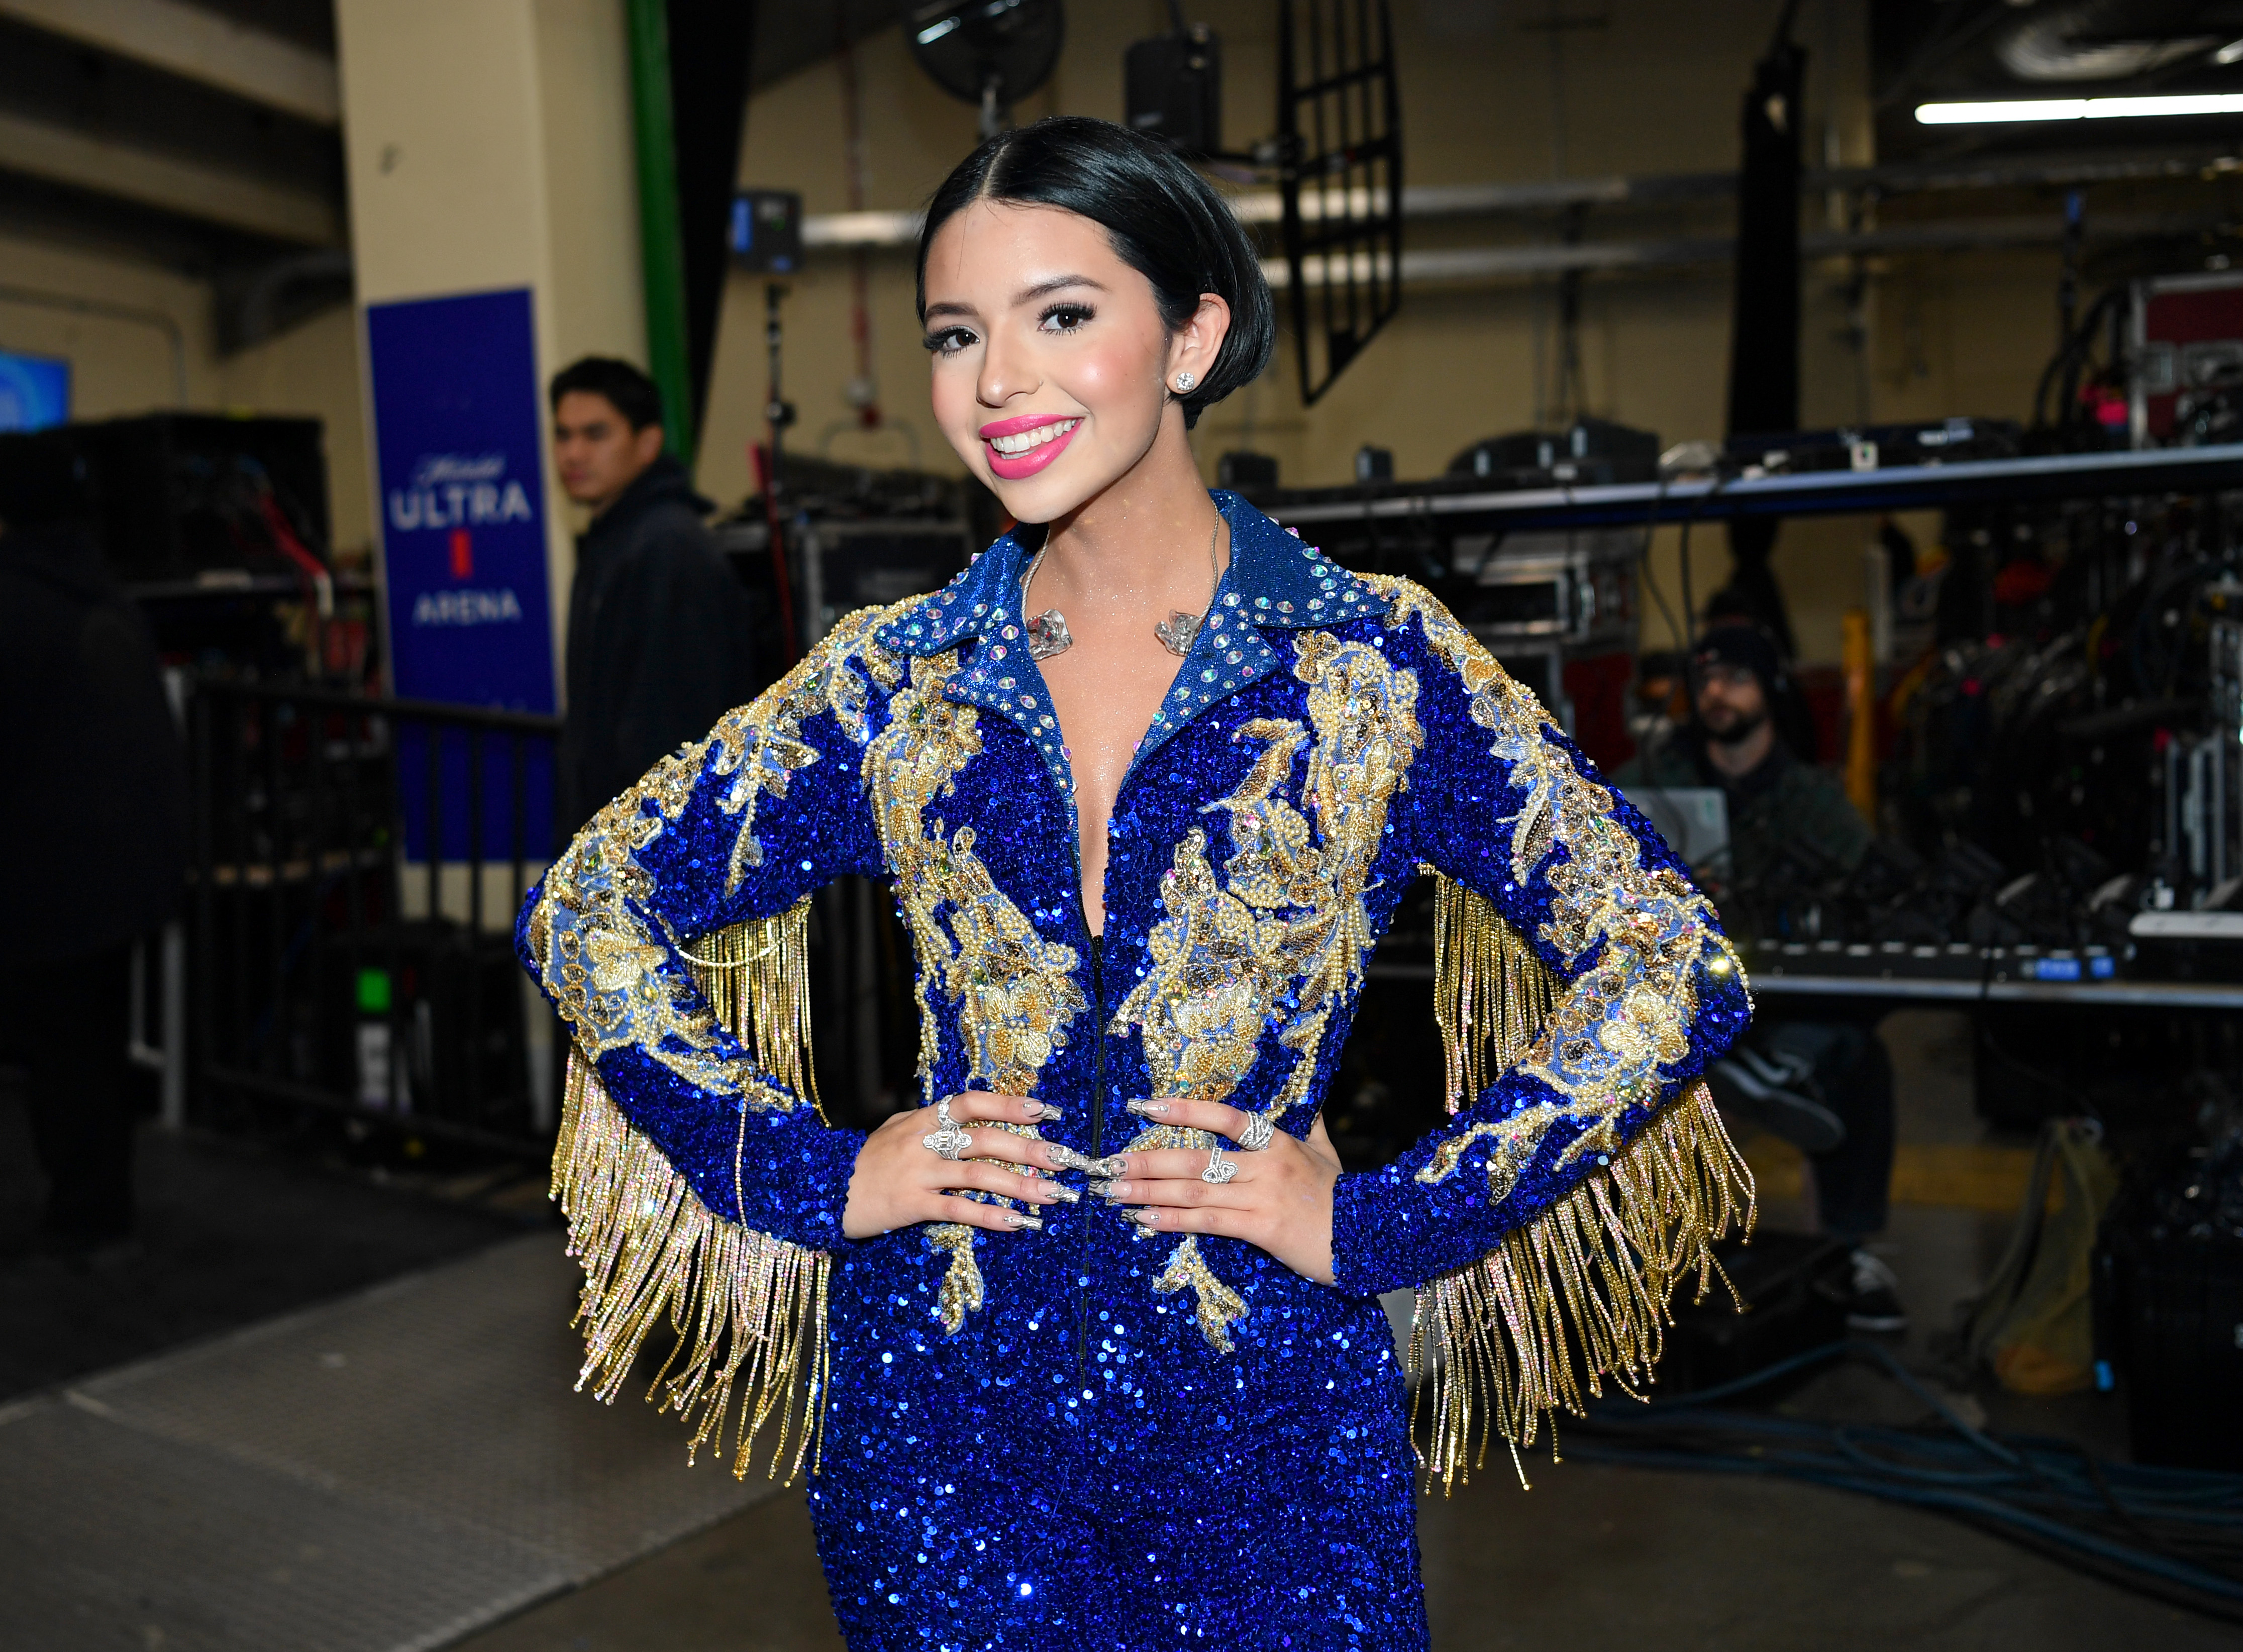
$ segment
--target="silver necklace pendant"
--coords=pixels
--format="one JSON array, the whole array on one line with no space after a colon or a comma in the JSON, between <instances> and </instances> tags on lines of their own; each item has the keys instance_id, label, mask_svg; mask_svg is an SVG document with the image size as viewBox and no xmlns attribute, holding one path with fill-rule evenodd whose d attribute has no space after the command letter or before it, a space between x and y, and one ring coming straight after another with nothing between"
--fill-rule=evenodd
<instances>
[{"instance_id":1,"label":"silver necklace pendant","mask_svg":"<svg viewBox=\"0 0 2243 1652\"><path fill-rule=\"evenodd\" d=\"M1202 624L1202 617L1180 610L1172 610L1165 621L1155 623L1155 634L1171 654L1179 657L1186 657Z\"/></svg>"},{"instance_id":2,"label":"silver necklace pendant","mask_svg":"<svg viewBox=\"0 0 2243 1652\"><path fill-rule=\"evenodd\" d=\"M1040 662L1068 651L1073 644L1063 614L1054 607L1024 620L1028 650L1032 659ZM1186 657L1202 625L1204 616L1172 610L1166 620L1155 623L1155 634L1169 652L1180 658ZM1024 611L1029 590L1048 546L1040 548L1020 579L1020 590ZM1223 524L1219 521L1209 539L1210 571L1215 580L1209 600L1211 606L1221 580L1215 559Z\"/></svg>"},{"instance_id":3,"label":"silver necklace pendant","mask_svg":"<svg viewBox=\"0 0 2243 1652\"><path fill-rule=\"evenodd\" d=\"M1062 614L1057 609L1048 609L1042 613L1027 619L1026 624L1028 650L1033 659L1041 661L1064 652L1072 646L1072 638Z\"/></svg>"}]
</instances>

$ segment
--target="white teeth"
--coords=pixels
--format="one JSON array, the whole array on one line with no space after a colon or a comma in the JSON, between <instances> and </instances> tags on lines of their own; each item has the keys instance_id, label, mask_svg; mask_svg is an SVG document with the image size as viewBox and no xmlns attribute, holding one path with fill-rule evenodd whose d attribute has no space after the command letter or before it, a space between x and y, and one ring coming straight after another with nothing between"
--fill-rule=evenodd
<instances>
[{"instance_id":1,"label":"white teeth","mask_svg":"<svg viewBox=\"0 0 2243 1652\"><path fill-rule=\"evenodd\" d=\"M1079 418L1039 426L1015 435L989 438L989 444L1000 455L1017 456L1068 433L1080 422Z\"/></svg>"}]
</instances>

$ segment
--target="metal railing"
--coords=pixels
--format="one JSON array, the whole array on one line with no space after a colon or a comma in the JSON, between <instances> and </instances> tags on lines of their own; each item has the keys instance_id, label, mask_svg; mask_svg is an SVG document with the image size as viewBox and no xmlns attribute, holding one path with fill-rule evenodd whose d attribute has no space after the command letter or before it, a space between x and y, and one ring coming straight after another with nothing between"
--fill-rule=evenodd
<instances>
[{"instance_id":1,"label":"metal railing","mask_svg":"<svg viewBox=\"0 0 2243 1652\"><path fill-rule=\"evenodd\" d=\"M502 1150L541 1151L550 1143L557 1109L554 1022L512 957L512 919L551 852L557 718L204 678L196 682L187 709L194 839L186 939L189 1115L219 1127L278 1109L310 1109Z\"/></svg>"}]
</instances>

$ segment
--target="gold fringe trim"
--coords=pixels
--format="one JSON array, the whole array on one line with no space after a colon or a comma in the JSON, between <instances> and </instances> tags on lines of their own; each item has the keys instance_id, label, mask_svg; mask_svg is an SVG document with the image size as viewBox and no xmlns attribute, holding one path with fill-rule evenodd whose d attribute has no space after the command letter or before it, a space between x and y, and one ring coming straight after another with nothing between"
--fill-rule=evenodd
<instances>
[{"instance_id":1,"label":"gold fringe trim","mask_svg":"<svg viewBox=\"0 0 2243 1652\"><path fill-rule=\"evenodd\" d=\"M1728 1285L1711 1246L1734 1228L1748 1237L1755 1214L1752 1176L1728 1136L1705 1085L1698 1082L1667 1107L1613 1163L1472 1265L1436 1281L1418 1293L1408 1365L1413 1382L1423 1373L1413 1404L1412 1436L1431 1391L1430 1440L1418 1449L1421 1467L1447 1489L1484 1465L1489 1436L1503 1438L1526 1484L1519 1453L1533 1443L1544 1413L1580 1413L1606 1377L1633 1398L1652 1381L1675 1289L1694 1273L1694 1299L1702 1300L1717 1278Z\"/></svg>"},{"instance_id":2,"label":"gold fringe trim","mask_svg":"<svg viewBox=\"0 0 2243 1652\"><path fill-rule=\"evenodd\" d=\"M1446 1107L1452 1115L1477 1100L1487 1085L1518 1062L1537 1037L1561 986L1558 978L1486 899L1459 883L1436 873L1435 934L1435 1017L1441 1032L1446 1064Z\"/></svg>"},{"instance_id":3,"label":"gold fringe trim","mask_svg":"<svg viewBox=\"0 0 2243 1652\"><path fill-rule=\"evenodd\" d=\"M827 1123L816 1082L808 977L807 926L812 901L807 896L789 911L772 917L744 922L697 938L699 954L680 946L689 973L724 1026L751 1048L759 1066L798 1096L808 1096L822 1123Z\"/></svg>"},{"instance_id":4,"label":"gold fringe trim","mask_svg":"<svg viewBox=\"0 0 2243 1652\"><path fill-rule=\"evenodd\" d=\"M609 1098L588 1062L571 1051L551 1190L569 1220L569 1248L587 1275L574 1324L586 1332L587 1357L577 1383L611 1402L630 1374L645 1338L664 1318L678 1339L654 1379L648 1399L679 1414L690 1429L689 1463L705 1443L721 1454L728 1428L737 1431L732 1472L744 1479L757 1434L776 1419L779 1432L767 1472L775 1477L791 1434L798 1442L786 1479L790 1485L806 1462L820 1472L822 1399L828 1379L827 1304L831 1258L715 1217L666 1159ZM733 1421L735 1388L742 1398Z\"/></svg>"}]
</instances>

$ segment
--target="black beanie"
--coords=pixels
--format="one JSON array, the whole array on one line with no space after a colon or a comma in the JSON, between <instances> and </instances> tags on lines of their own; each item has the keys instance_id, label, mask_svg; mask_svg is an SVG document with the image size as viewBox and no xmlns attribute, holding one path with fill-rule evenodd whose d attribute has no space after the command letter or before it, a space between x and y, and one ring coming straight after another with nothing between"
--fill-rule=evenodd
<instances>
[{"instance_id":1,"label":"black beanie","mask_svg":"<svg viewBox=\"0 0 2243 1652\"><path fill-rule=\"evenodd\" d=\"M1774 642L1757 626L1729 622L1703 633L1691 656L1694 671L1715 663L1749 670L1760 682L1763 693L1772 698L1786 685L1786 674Z\"/></svg>"}]
</instances>

